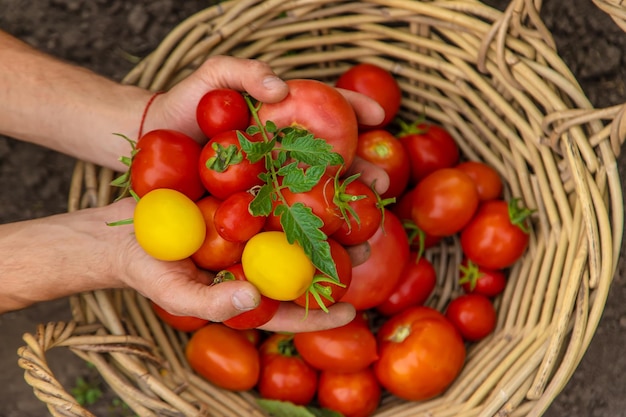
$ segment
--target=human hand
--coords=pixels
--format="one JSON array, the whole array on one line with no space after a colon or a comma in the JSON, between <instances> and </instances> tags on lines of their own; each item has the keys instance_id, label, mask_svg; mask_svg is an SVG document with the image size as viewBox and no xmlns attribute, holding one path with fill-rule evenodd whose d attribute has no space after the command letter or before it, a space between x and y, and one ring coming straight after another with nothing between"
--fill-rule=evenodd
<instances>
[{"instance_id":1,"label":"human hand","mask_svg":"<svg viewBox=\"0 0 626 417\"><path fill-rule=\"evenodd\" d=\"M186 133L200 142L206 140L195 119L195 109L200 99L208 90L219 88L230 88L246 92L259 101L268 103L281 101L288 93L288 85L278 78L267 64L257 61L224 56L217 56L208 59L200 68L165 93L156 97L146 119L144 131L159 128L170 128ZM196 268L190 260L166 264L144 257L144 261L134 263L138 265L145 263L155 269L153 276L159 276L162 282L157 285L144 281L145 267L128 275L128 284L172 313L180 315L193 315L215 321L222 321L258 304L261 295L251 284L243 282L228 282L211 286L212 277ZM354 308L345 304L337 304L331 308L330 314L322 311L310 311L306 321L301 320L304 314L302 308L284 302L274 319L263 327L268 330L297 331L333 327L346 323L354 317ZM384 111L375 101L359 93L338 89L353 106L359 123L365 125L376 125L384 118ZM363 181L374 185L377 192L382 193L388 188L389 179L384 170L357 157L350 168L349 174L360 173ZM364 262L370 254L368 244L348 248L354 265ZM143 256L136 253L135 258Z\"/></svg>"}]
</instances>

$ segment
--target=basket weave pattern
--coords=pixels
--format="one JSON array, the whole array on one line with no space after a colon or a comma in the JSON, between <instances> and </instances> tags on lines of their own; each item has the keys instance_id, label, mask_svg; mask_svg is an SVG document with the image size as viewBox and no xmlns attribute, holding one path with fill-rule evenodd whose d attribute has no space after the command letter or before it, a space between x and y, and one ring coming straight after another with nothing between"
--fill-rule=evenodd
<instances>
[{"instance_id":1,"label":"basket weave pattern","mask_svg":"<svg viewBox=\"0 0 626 417\"><path fill-rule=\"evenodd\" d=\"M367 0L356 2L331 0L236 0L213 6L185 20L123 80L155 91L165 90L189 74L208 56L222 54L266 60L283 78L313 78L331 82L355 62L368 62L384 67L396 75L404 94L400 116L409 121L422 114L450 130L466 158L485 161L498 170L506 184L506 197L520 197L525 205L535 210L528 254L510 270L506 292L497 300L498 322L495 334L469 348L466 366L457 380L441 397L422 403L410 403L385 395L376 416L444 416L541 415L569 380L591 340L603 310L618 259L624 225L621 187L615 159L626 137L625 106L594 110L572 74L557 55L551 36L528 1L513 1L504 13L473 0L422 2L411 0ZM57 381L45 362L45 352L54 347L66 347L94 365L106 381L139 416L263 416L254 403L254 393L233 393L216 388L193 373L183 357L187 335L172 330L157 319L146 300L129 289L81 294L70 299L74 321L41 325L36 334L25 334L26 346L20 350L19 363L35 393L54 416L91 416ZM68 203L71 211L111 203L114 191L109 185L116 173L81 161L77 162ZM442 310L459 289L454 278L462 254L458 242L446 242L426 253L438 272L438 288L427 304ZM593 1L626 30L626 14L620 0Z\"/></svg>"}]
</instances>

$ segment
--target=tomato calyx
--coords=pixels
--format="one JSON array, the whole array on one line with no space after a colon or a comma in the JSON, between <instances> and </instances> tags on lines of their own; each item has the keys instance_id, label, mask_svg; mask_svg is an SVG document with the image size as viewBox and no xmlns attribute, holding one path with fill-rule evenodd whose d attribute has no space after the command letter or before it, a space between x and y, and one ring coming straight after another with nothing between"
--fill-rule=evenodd
<instances>
[{"instance_id":1,"label":"tomato calyx","mask_svg":"<svg viewBox=\"0 0 626 417\"><path fill-rule=\"evenodd\" d=\"M403 120L399 119L396 120L401 129L397 136L401 137L409 135L419 135L427 133L429 129L428 125L426 123L426 117L422 113L413 123L408 123Z\"/></svg>"},{"instance_id":2,"label":"tomato calyx","mask_svg":"<svg viewBox=\"0 0 626 417\"><path fill-rule=\"evenodd\" d=\"M295 346L294 341L293 335L290 336L280 339L277 343L276 348L278 352L281 356L290 357L295 357L300 356Z\"/></svg>"},{"instance_id":3,"label":"tomato calyx","mask_svg":"<svg viewBox=\"0 0 626 417\"><path fill-rule=\"evenodd\" d=\"M216 153L216 155L209 158L206 162L207 169L208 168L218 172L224 172L231 165L239 164L243 159L243 155L240 149L235 145L230 145L226 147L216 142L211 146Z\"/></svg>"},{"instance_id":4,"label":"tomato calyx","mask_svg":"<svg viewBox=\"0 0 626 417\"><path fill-rule=\"evenodd\" d=\"M459 285L468 284L471 291L475 289L477 282L484 274L480 271L479 266L470 260L469 259L465 265L462 264L458 267L461 273L461 277L459 280Z\"/></svg>"},{"instance_id":5,"label":"tomato calyx","mask_svg":"<svg viewBox=\"0 0 626 417\"><path fill-rule=\"evenodd\" d=\"M426 245L426 233L420 228L417 225L413 220L405 219L401 221L403 226L407 234L409 245L412 246L417 239L418 244L416 262L418 262L424 253Z\"/></svg>"},{"instance_id":6,"label":"tomato calyx","mask_svg":"<svg viewBox=\"0 0 626 417\"><path fill-rule=\"evenodd\" d=\"M508 204L508 212L511 223L512 224L520 228L524 233L529 234L530 230L526 221L526 219L536 211L520 205L521 198L512 198Z\"/></svg>"},{"instance_id":7,"label":"tomato calyx","mask_svg":"<svg viewBox=\"0 0 626 417\"><path fill-rule=\"evenodd\" d=\"M386 341L396 343L402 343L405 339L409 337L412 331L412 330L410 325L399 325L395 330L391 336L386 339Z\"/></svg>"},{"instance_id":8,"label":"tomato calyx","mask_svg":"<svg viewBox=\"0 0 626 417\"><path fill-rule=\"evenodd\" d=\"M117 159L128 168L125 172L110 182L110 185L121 188L122 189L115 201L119 200L126 195L131 189L131 179L130 168L135 155L136 155L139 150L136 147L137 142L120 133L113 133L113 134L122 138L130 144L131 148L130 156L122 156Z\"/></svg>"},{"instance_id":9,"label":"tomato calyx","mask_svg":"<svg viewBox=\"0 0 626 417\"><path fill-rule=\"evenodd\" d=\"M309 287L305 293L306 298L305 305L305 319L309 310L309 300L308 295L310 294L315 300L323 311L327 313L329 311L324 302L322 297L334 304L335 300L332 296L332 288L321 284L329 283L342 288L346 288L346 285L327 276L319 274L315 274Z\"/></svg>"}]
</instances>

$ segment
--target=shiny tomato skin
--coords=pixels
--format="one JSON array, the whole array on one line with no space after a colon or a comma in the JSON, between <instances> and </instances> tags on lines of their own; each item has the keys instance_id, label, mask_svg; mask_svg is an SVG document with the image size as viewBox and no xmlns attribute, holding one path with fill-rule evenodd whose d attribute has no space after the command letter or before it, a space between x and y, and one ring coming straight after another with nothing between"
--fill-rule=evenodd
<instances>
[{"instance_id":1,"label":"shiny tomato skin","mask_svg":"<svg viewBox=\"0 0 626 417\"><path fill-rule=\"evenodd\" d=\"M207 138L211 138L220 133L231 130L238 130L245 131L248 126L250 116L250 112L246 102L242 94L238 91L226 88L219 88L207 92L200 100L196 108L196 119L200 128Z\"/></svg>"},{"instance_id":2,"label":"shiny tomato skin","mask_svg":"<svg viewBox=\"0 0 626 417\"><path fill-rule=\"evenodd\" d=\"M391 317L383 324L378 333L380 359L374 365L374 370L380 384L395 396L410 401L423 401L434 397L443 393L459 374L463 367L466 355L464 342L458 331L446 317L435 309L424 306L413 306Z\"/></svg>"},{"instance_id":3,"label":"shiny tomato skin","mask_svg":"<svg viewBox=\"0 0 626 417\"><path fill-rule=\"evenodd\" d=\"M222 322L229 327L242 330L256 328L266 324L276 313L280 305L280 301L269 298L265 296L261 295L259 305L253 309L239 314ZM247 281L243 268L241 263L237 263L216 274L216 279L232 279L242 281Z\"/></svg>"},{"instance_id":4,"label":"shiny tomato skin","mask_svg":"<svg viewBox=\"0 0 626 417\"><path fill-rule=\"evenodd\" d=\"M307 79L295 79L286 81L289 87L289 93L286 98L277 103L263 103L258 113L261 123L265 124L268 120L274 122L278 128L291 127L305 129L316 137L323 139L332 146L332 151L342 155L344 162L344 169L350 168L356 152L358 133L358 123L352 106L342 94L334 88L320 81ZM327 169L328 174L334 175L341 167L332 166Z\"/></svg>"},{"instance_id":5,"label":"shiny tomato skin","mask_svg":"<svg viewBox=\"0 0 626 417\"><path fill-rule=\"evenodd\" d=\"M377 311L385 316L390 316L396 314L410 306L417 305L423 305L432 293L436 285L436 271L430 261L423 257L418 257L418 252L412 251L410 257L405 266L402 273L402 278L390 296L383 302L376 307Z\"/></svg>"},{"instance_id":6,"label":"shiny tomato skin","mask_svg":"<svg viewBox=\"0 0 626 417\"><path fill-rule=\"evenodd\" d=\"M263 398L290 402L297 405L307 405L312 401L316 393L318 381L318 371L305 362L293 346L292 336L281 333L272 333L259 348L261 357L261 370L257 389Z\"/></svg>"},{"instance_id":7,"label":"shiny tomato skin","mask_svg":"<svg viewBox=\"0 0 626 417\"><path fill-rule=\"evenodd\" d=\"M208 320L197 317L189 316L178 316L170 313L152 301L149 302L153 310L159 319L171 327L179 331L186 332L193 332L208 324Z\"/></svg>"},{"instance_id":8,"label":"shiny tomato skin","mask_svg":"<svg viewBox=\"0 0 626 417\"><path fill-rule=\"evenodd\" d=\"M380 402L382 390L371 367L362 370L350 373L344 373L329 371L324 371L320 373L317 398L321 407L339 412L343 417L367 417L373 414Z\"/></svg>"},{"instance_id":9,"label":"shiny tomato skin","mask_svg":"<svg viewBox=\"0 0 626 417\"><path fill-rule=\"evenodd\" d=\"M504 269L514 264L525 253L529 240L529 235L517 225L512 223L509 214L509 202L502 200L490 200L482 203L474 216L461 233L460 240L462 249L468 259L481 267L492 269Z\"/></svg>"},{"instance_id":10,"label":"shiny tomato skin","mask_svg":"<svg viewBox=\"0 0 626 417\"><path fill-rule=\"evenodd\" d=\"M377 102L385 111L385 116L382 122L375 126L361 126L362 130L373 128L382 128L390 124L396 116L401 105L402 93L397 81L391 72L379 66L367 63L360 63L351 67L342 74L335 83L336 87L358 92L371 98Z\"/></svg>"},{"instance_id":11,"label":"shiny tomato skin","mask_svg":"<svg viewBox=\"0 0 626 417\"><path fill-rule=\"evenodd\" d=\"M217 272L241 261L241 257L245 246L245 242L232 242L227 240L220 236L215 227L214 218L215 213L222 201L213 196L209 195L196 202L204 217L206 225L206 236L202 246L190 257L198 267L211 271Z\"/></svg>"},{"instance_id":12,"label":"shiny tomato skin","mask_svg":"<svg viewBox=\"0 0 626 417\"><path fill-rule=\"evenodd\" d=\"M207 191L216 198L223 200L235 192L249 190L253 187L263 184L263 182L258 175L265 171L265 167L263 159L252 164L246 157L246 154L241 149L238 137L238 133L244 136L251 141L258 141L262 140L259 135L251 136L245 133L235 130L231 130L214 135L203 147L197 164L201 181ZM213 158L218 157L218 153L215 148L217 146L227 149L231 147L241 153L241 162L230 164L221 171L206 166Z\"/></svg>"},{"instance_id":13,"label":"shiny tomato skin","mask_svg":"<svg viewBox=\"0 0 626 417\"><path fill-rule=\"evenodd\" d=\"M302 192L293 192L286 188L282 189L281 192L288 205L292 206L297 203L301 203L310 208L314 214L322 220L323 224L321 229L327 236L333 234L344 222L340 211L337 205L334 201L335 191L334 179L332 176L325 174L316 185L311 188L311 190ZM280 222L280 217L271 214L268 218L265 226L266 230L273 230L284 231Z\"/></svg>"},{"instance_id":14,"label":"shiny tomato skin","mask_svg":"<svg viewBox=\"0 0 626 417\"><path fill-rule=\"evenodd\" d=\"M365 262L354 267L352 273L352 281L341 301L352 304L358 310L366 310L374 307L385 301L391 294L400 280L402 272L410 254L408 239L401 222L391 211L385 209L384 219L375 234L367 241L370 247L371 254Z\"/></svg>"},{"instance_id":15,"label":"shiny tomato skin","mask_svg":"<svg viewBox=\"0 0 626 417\"><path fill-rule=\"evenodd\" d=\"M497 314L492 302L488 297L478 294L465 294L457 297L449 302L445 315L451 321L461 334L465 340L472 342L478 341L489 335L495 329L497 318Z\"/></svg>"},{"instance_id":16,"label":"shiny tomato skin","mask_svg":"<svg viewBox=\"0 0 626 417\"><path fill-rule=\"evenodd\" d=\"M460 231L472 218L479 204L478 192L474 183L468 175L461 171L454 168L444 168L433 172L417 184L413 198L412 219L419 228L429 235L442 237L454 235Z\"/></svg>"},{"instance_id":17,"label":"shiny tomato skin","mask_svg":"<svg viewBox=\"0 0 626 417\"><path fill-rule=\"evenodd\" d=\"M157 129L145 133L137 142L136 147L137 151L132 160L130 169L131 189L141 198L150 191L160 188L167 188L179 191L195 202L206 193L201 181L197 168L202 147L192 138L181 132L165 129Z\"/></svg>"},{"instance_id":18,"label":"shiny tomato skin","mask_svg":"<svg viewBox=\"0 0 626 417\"><path fill-rule=\"evenodd\" d=\"M344 195L359 197L346 203L357 216L359 222L347 208L346 211L346 218L342 219L340 227L330 236L342 244L348 246L360 244L365 242L373 236L382 224L383 212L378 205L378 198L375 192L371 188L358 179L344 185Z\"/></svg>"},{"instance_id":19,"label":"shiny tomato skin","mask_svg":"<svg viewBox=\"0 0 626 417\"><path fill-rule=\"evenodd\" d=\"M454 166L458 163L460 155L459 149L457 143L447 130L441 126L431 123L421 123L416 126L417 132L403 132L399 134L399 139L403 143L411 161L411 181L415 185L429 174L441 168L449 168Z\"/></svg>"},{"instance_id":20,"label":"shiny tomato skin","mask_svg":"<svg viewBox=\"0 0 626 417\"><path fill-rule=\"evenodd\" d=\"M235 391L243 391L251 389L257 384L260 372L260 360L258 351L243 332L228 327L220 323L211 323L193 333L185 348L186 359L193 370L210 382L222 388Z\"/></svg>"},{"instance_id":21,"label":"shiny tomato skin","mask_svg":"<svg viewBox=\"0 0 626 417\"><path fill-rule=\"evenodd\" d=\"M477 266L465 258L461 264L459 282L465 293L481 294L491 298L498 296L504 291L507 282L506 273L502 270L495 270Z\"/></svg>"},{"instance_id":22,"label":"shiny tomato skin","mask_svg":"<svg viewBox=\"0 0 626 417\"><path fill-rule=\"evenodd\" d=\"M250 202L254 199L254 195L246 191L239 191L230 195L220 203L215 213L214 218L215 227L219 235L225 239L234 242L245 242L262 230L266 222L266 216L254 216L249 209Z\"/></svg>"},{"instance_id":23,"label":"shiny tomato skin","mask_svg":"<svg viewBox=\"0 0 626 417\"><path fill-rule=\"evenodd\" d=\"M347 324L333 329L296 333L294 337L294 343L297 350L306 362L318 370L331 370L337 372L354 372L370 366L378 357L377 353L376 338L369 328L363 325L362 320L354 320Z\"/></svg>"},{"instance_id":24,"label":"shiny tomato skin","mask_svg":"<svg viewBox=\"0 0 626 417\"><path fill-rule=\"evenodd\" d=\"M405 190L408 184L411 174L411 170L409 157L404 146L393 134L386 130L382 129L366 130L359 134L357 149L357 156L383 169L389 176L390 182L390 186L381 196L381 198L390 198L400 196Z\"/></svg>"},{"instance_id":25,"label":"shiny tomato skin","mask_svg":"<svg viewBox=\"0 0 626 417\"><path fill-rule=\"evenodd\" d=\"M477 189L480 201L492 200L500 198L502 196L503 184L498 172L492 167L484 162L476 161L467 161L458 164L454 167L466 173L475 182Z\"/></svg>"},{"instance_id":26,"label":"shiny tomato skin","mask_svg":"<svg viewBox=\"0 0 626 417\"><path fill-rule=\"evenodd\" d=\"M334 281L328 282L325 280L330 278L317 269L311 285L315 287L309 290L294 300L293 301L298 305L312 309L322 309L312 292L317 292L320 296L323 305L327 307L341 300L343 296L347 291L352 279L352 265L350 256L346 248L330 237L326 239L330 246L331 256L335 263L339 279L339 286ZM327 292L332 300L322 295Z\"/></svg>"}]
</instances>

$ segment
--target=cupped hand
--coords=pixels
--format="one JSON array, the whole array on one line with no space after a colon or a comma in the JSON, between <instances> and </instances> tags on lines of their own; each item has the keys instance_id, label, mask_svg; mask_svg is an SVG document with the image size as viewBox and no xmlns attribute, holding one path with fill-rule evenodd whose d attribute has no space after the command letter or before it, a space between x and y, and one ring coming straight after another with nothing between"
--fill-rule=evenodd
<instances>
[{"instance_id":1,"label":"cupped hand","mask_svg":"<svg viewBox=\"0 0 626 417\"><path fill-rule=\"evenodd\" d=\"M260 294L252 284L244 281L226 281L213 285L213 274L196 267L192 260L188 259L177 261L160 261L147 254L138 244L132 232L132 224L123 226L110 226L115 239L111 244L114 269L112 273L126 286L134 289L172 314L176 315L200 317L211 321L220 322L241 313L255 308L260 302ZM262 328L267 330L296 332L330 328L340 326L352 320L355 314L354 308L347 304L338 304L330 308L328 313L318 310L310 310L305 320L305 309L289 302L283 302L274 318ZM126 198L112 204L104 209L109 220L132 217L135 201L131 198Z\"/></svg>"}]
</instances>

